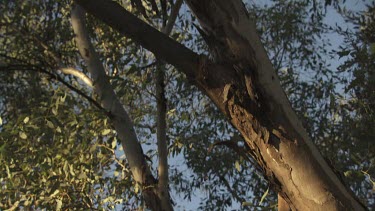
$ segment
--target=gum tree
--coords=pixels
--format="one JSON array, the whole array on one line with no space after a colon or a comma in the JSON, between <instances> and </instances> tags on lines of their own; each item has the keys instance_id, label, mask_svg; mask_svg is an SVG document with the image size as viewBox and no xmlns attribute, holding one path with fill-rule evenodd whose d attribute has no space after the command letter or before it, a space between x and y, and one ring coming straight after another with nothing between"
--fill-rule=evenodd
<instances>
[{"instance_id":1,"label":"gum tree","mask_svg":"<svg viewBox=\"0 0 375 211\"><path fill-rule=\"evenodd\" d=\"M347 192L340 183L330 170L332 166L346 170L345 177L367 173L368 180L349 181L352 188L364 200L372 187L365 183L371 181L370 161L366 157L358 164L347 153L371 152L371 148L353 149L351 139L365 129L356 130L344 129L354 121L352 106L341 107L342 96L334 90L341 74L331 71L327 57L327 42L319 38L331 30L324 23L323 4L305 0L287 2L275 0L271 5L250 5L248 15L240 1L229 3L218 1L187 1L195 17L183 6L179 14L182 1L146 0L118 1L119 5L108 1L86 2L86 9L98 17L92 16L70 1L9 1L0 6L0 42L5 45L0 51L0 164L0 178L2 185L0 208L14 209L18 206L46 209L115 209L118 203L125 209L135 209L146 205L154 210L170 210L182 206L178 197L190 200L200 196L199 209L225 209L235 202L243 203L242 209L272 208L279 192L279 209L318 209L316 202L328 201L323 206L335 206L334 201L341 201ZM331 165L327 167L296 119L283 92L285 92L308 133ZM371 93L371 80L363 84L354 79L352 83L358 93ZM342 67L349 68L357 61L364 67L372 60L364 60L363 51L359 51L356 59ZM367 112L370 106L361 106L367 99L362 97L355 112ZM279 75L283 90L278 85L277 79L268 59ZM263 37L260 45L252 19L257 20L257 33ZM365 75L362 70L355 72L359 79ZM337 121L338 112L344 117L342 122ZM185 160L176 162L174 158L182 156ZM371 27L366 27L366 34L371 35ZM263 45L267 50L270 59L264 54ZM348 51L344 49L338 55L346 55ZM254 171L261 171L265 178ZM322 187L329 191L322 194ZM152 50L146 52L142 46ZM198 55L189 49L202 53ZM366 201L371 205L371 197Z\"/></svg>"},{"instance_id":2,"label":"gum tree","mask_svg":"<svg viewBox=\"0 0 375 211\"><path fill-rule=\"evenodd\" d=\"M155 56L173 65L208 96L241 134L249 148L250 153L280 196L287 202L291 209L306 210L312 209L325 210L337 210L346 209L363 210L363 206L345 186L325 161L308 136L290 105L281 87L277 76L271 64L256 32L255 26L241 1L191 1L186 2L198 19L202 28L201 33L211 50L213 59L195 53L139 20L116 3L107 1L76 1L80 5L97 18L103 21L121 33L131 38L155 54ZM133 164L133 176L144 178L143 184L151 184L148 171L144 168L143 161ZM85 47L81 54L90 57L89 49ZM154 203L146 198L146 202L152 209ZM133 162L130 154L126 152L129 162ZM101 87L96 90L102 93ZM110 113L116 117L117 113Z\"/></svg>"}]
</instances>

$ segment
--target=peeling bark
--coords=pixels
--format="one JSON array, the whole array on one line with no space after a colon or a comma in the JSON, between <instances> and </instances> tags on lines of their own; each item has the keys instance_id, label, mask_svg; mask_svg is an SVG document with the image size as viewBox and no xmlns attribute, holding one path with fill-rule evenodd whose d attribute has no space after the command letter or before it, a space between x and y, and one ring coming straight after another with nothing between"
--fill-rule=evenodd
<instances>
[{"instance_id":1,"label":"peeling bark","mask_svg":"<svg viewBox=\"0 0 375 211\"><path fill-rule=\"evenodd\" d=\"M209 97L226 116L236 129L237 128L251 149L248 153L256 160L273 187L284 199L292 210L365 210L363 206L338 178L322 157L308 136L290 105L280 85L279 80L256 33L255 25L250 19L244 6L240 0L190 0L186 1L199 20L207 39L212 39L209 46L215 55L215 62L210 61L206 56L198 55L149 26L132 15L116 3L103 0L92 1L86 0L76 0L80 4L96 17L120 32L136 41L162 59L173 65L182 72Z\"/></svg>"},{"instance_id":2,"label":"peeling bark","mask_svg":"<svg viewBox=\"0 0 375 211\"><path fill-rule=\"evenodd\" d=\"M243 96L239 99L233 98L228 102L227 106L232 122L244 137L248 144L255 152L256 158L263 168L265 173L276 189L283 193L283 197L290 203L292 209L307 210L340 210L349 209L358 210L363 208L342 183L325 161L309 138L301 123L298 119L281 87L277 76L256 32L255 24L249 17L243 3L239 0L228 1L224 0L209 1L187 0L188 4L197 17L207 37L214 39L209 45L215 54L216 62L231 65L242 83L236 83L237 86L243 86L238 90L246 90L247 99Z\"/></svg>"},{"instance_id":3,"label":"peeling bark","mask_svg":"<svg viewBox=\"0 0 375 211\"><path fill-rule=\"evenodd\" d=\"M290 211L289 205L279 193L278 196L278 211Z\"/></svg>"}]
</instances>

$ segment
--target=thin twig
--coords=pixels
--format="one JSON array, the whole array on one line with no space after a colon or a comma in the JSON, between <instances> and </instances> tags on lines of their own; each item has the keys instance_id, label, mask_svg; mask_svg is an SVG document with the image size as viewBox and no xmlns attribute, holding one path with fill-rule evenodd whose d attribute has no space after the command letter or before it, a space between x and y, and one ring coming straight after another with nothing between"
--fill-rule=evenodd
<instances>
[{"instance_id":1,"label":"thin twig","mask_svg":"<svg viewBox=\"0 0 375 211\"><path fill-rule=\"evenodd\" d=\"M80 90L70 84L63 79L63 78L56 74L54 74L44 69L34 65L10 65L6 66L1 66L0 69L2 71L7 71L11 70L16 71L21 71L30 70L43 73L49 76L50 76L50 78L58 81L66 86L71 90L75 92L87 100L99 109L103 111L108 115L109 115L107 111L96 101Z\"/></svg>"}]
</instances>

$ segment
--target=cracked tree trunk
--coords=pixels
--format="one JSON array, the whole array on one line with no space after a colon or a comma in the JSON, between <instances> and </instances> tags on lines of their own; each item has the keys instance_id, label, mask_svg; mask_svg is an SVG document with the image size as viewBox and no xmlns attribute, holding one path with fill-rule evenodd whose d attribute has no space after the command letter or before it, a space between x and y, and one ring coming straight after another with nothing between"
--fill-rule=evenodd
<instances>
[{"instance_id":1,"label":"cracked tree trunk","mask_svg":"<svg viewBox=\"0 0 375 211\"><path fill-rule=\"evenodd\" d=\"M235 127L239 130L254 153L254 157L262 167L266 175L275 188L293 210L343 210L347 209L358 210L363 208L328 165L308 136L297 117L280 85L279 80L257 34L255 24L250 18L241 0L228 1L224 0L211 1L207 0L186 0L189 6L199 21L203 29L204 37L209 40L208 44L217 63L229 65L240 80L233 83L226 84L222 92L227 103L224 108Z\"/></svg>"},{"instance_id":2,"label":"cracked tree trunk","mask_svg":"<svg viewBox=\"0 0 375 211\"><path fill-rule=\"evenodd\" d=\"M284 199L281 195L282 194L278 194L278 211L290 211L290 209L289 205Z\"/></svg>"},{"instance_id":3,"label":"cracked tree trunk","mask_svg":"<svg viewBox=\"0 0 375 211\"><path fill-rule=\"evenodd\" d=\"M242 135L251 150L249 152L258 163L267 179L288 204L292 210L365 210L363 206L343 183L327 164L306 133L291 106L280 85L279 80L256 33L255 25L249 17L243 3L239 0L190 0L186 1L200 22L204 36L214 54L215 62L210 61L206 56L198 55L138 19L114 2L102 0L93 1L85 0L75 0L96 17L120 32L134 40L152 52L158 57L173 65L186 75L188 79L210 97L233 125Z\"/></svg>"}]
</instances>

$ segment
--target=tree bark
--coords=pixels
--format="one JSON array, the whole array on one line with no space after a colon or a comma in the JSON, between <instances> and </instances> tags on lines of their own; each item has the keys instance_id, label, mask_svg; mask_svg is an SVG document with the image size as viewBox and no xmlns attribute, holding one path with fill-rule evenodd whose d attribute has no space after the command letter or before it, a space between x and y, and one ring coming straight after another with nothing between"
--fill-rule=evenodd
<instances>
[{"instance_id":1,"label":"tree bark","mask_svg":"<svg viewBox=\"0 0 375 211\"><path fill-rule=\"evenodd\" d=\"M278 194L278 211L290 211L290 209L289 205L284 199L281 195L282 194Z\"/></svg>"},{"instance_id":2,"label":"tree bark","mask_svg":"<svg viewBox=\"0 0 375 211\"><path fill-rule=\"evenodd\" d=\"M168 151L167 128L167 121L166 117L167 111L167 102L165 96L165 71L166 67L164 61L158 61L158 64L156 68L156 90L157 112L157 141L159 162L158 165L158 194L161 201L164 207L169 208L173 210L171 206L167 206L171 204L171 200L169 192L169 180ZM168 36L172 30L181 6L183 1L181 0L177 0L166 23L167 24L162 27L161 31ZM168 17L164 17L165 19Z\"/></svg>"},{"instance_id":3,"label":"tree bark","mask_svg":"<svg viewBox=\"0 0 375 211\"><path fill-rule=\"evenodd\" d=\"M102 0L93 1L85 0L76 0L89 12L123 34L131 38L154 53L158 57L168 62L184 73L192 83L198 86L217 106L240 132L251 149L249 152L258 163L275 190L279 192L292 210L365 210L363 206L332 171L309 138L293 110L280 85L279 80L256 33L255 24L251 21L243 4L240 0L190 0L186 1L199 20L206 40L214 55L216 63L209 60L206 56L198 55L180 44L175 42L138 19L114 2Z\"/></svg>"},{"instance_id":4,"label":"tree bark","mask_svg":"<svg viewBox=\"0 0 375 211\"><path fill-rule=\"evenodd\" d=\"M172 206L170 202L166 204L162 203L158 195L157 181L153 176L145 159L142 148L136 135L132 121L114 92L101 62L90 41L85 25L85 11L79 6L75 6L72 11L71 16L73 29L75 34L75 37L79 51L86 63L93 80L94 89L102 106L107 112L115 128L123 146L124 152L126 156L134 179L142 188L142 196L143 196L147 206L154 210L172 210Z\"/></svg>"},{"instance_id":5,"label":"tree bark","mask_svg":"<svg viewBox=\"0 0 375 211\"><path fill-rule=\"evenodd\" d=\"M198 19L205 35L209 40L208 44L218 63L223 64L230 64L240 79L241 83L230 84L225 86L241 86L240 91L246 90L247 100L232 98L227 105L227 111L233 123L240 131L248 144L255 151L255 157L261 165L270 181L290 205L291 209L306 210L342 210L346 209L361 210L362 206L327 164L311 140L298 119L280 85L278 77L257 34L255 23L251 20L241 0L228 1L222 0L211 1L187 0L188 4Z\"/></svg>"}]
</instances>

